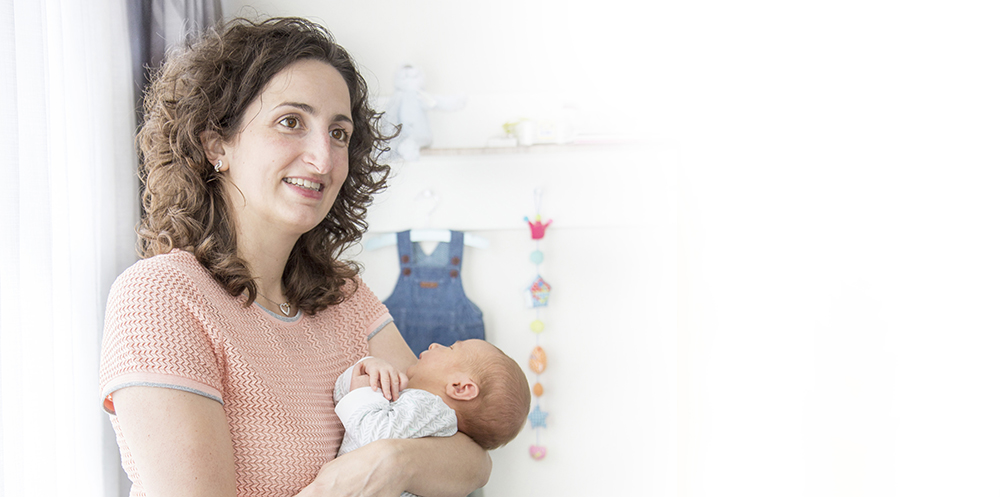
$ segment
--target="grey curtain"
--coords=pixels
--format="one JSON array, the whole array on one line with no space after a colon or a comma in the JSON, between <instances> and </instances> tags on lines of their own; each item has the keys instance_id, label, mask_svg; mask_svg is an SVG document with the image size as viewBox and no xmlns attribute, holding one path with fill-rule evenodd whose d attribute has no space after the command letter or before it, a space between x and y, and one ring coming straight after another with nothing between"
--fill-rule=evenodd
<instances>
[{"instance_id":1,"label":"grey curtain","mask_svg":"<svg viewBox=\"0 0 1000 497\"><path fill-rule=\"evenodd\" d=\"M221 0L133 0L128 3L128 13L131 41L134 89L138 122L142 122L141 102L143 93L152 75L162 62L170 48L192 40L204 30L216 24L222 17Z\"/></svg>"}]
</instances>

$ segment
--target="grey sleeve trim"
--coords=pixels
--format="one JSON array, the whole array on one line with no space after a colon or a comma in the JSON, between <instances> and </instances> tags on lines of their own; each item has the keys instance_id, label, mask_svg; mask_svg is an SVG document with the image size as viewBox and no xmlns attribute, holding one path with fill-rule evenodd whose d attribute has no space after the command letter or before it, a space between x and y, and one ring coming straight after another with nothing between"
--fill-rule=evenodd
<instances>
[{"instance_id":1,"label":"grey sleeve trim","mask_svg":"<svg viewBox=\"0 0 1000 497\"><path fill-rule=\"evenodd\" d=\"M377 334L386 326L394 321L391 315L386 321L381 324L373 331L367 336L366 340L370 341Z\"/></svg>"},{"instance_id":2,"label":"grey sleeve trim","mask_svg":"<svg viewBox=\"0 0 1000 497\"><path fill-rule=\"evenodd\" d=\"M166 388L188 392L196 394L216 401L224 405L223 399L218 397L196 389L171 384L147 382L133 382L129 383L118 384L102 394L102 398L105 398L114 392L123 388L135 386L153 387ZM109 414L113 415L116 413L105 410Z\"/></svg>"}]
</instances>

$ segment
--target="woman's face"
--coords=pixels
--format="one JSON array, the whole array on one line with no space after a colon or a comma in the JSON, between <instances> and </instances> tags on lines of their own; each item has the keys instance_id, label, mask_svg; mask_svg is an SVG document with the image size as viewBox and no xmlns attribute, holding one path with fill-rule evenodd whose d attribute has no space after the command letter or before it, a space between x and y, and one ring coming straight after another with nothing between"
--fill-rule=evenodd
<instances>
[{"instance_id":1,"label":"woman's face","mask_svg":"<svg viewBox=\"0 0 1000 497\"><path fill-rule=\"evenodd\" d=\"M222 145L224 150L223 161L228 170L227 193L236 214L240 233L245 236L301 235L315 227L329 212L348 173L348 145L353 129L349 89L340 73L326 62L315 60L300 60L288 66L272 78L256 101L250 104L242 117L240 130L235 137Z\"/></svg>"}]
</instances>

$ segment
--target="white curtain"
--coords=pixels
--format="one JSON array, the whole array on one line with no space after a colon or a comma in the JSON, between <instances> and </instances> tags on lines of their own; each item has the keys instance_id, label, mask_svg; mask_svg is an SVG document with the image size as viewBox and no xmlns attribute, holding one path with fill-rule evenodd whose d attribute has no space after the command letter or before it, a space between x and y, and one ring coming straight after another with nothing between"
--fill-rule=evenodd
<instances>
[{"instance_id":1,"label":"white curtain","mask_svg":"<svg viewBox=\"0 0 1000 497\"><path fill-rule=\"evenodd\" d=\"M112 0L74 1L47 0L31 1L0 0L0 221L0 465L0 496L118 496L120 474L117 450L107 417L100 408L98 366L105 301L112 280L135 259L134 232L138 209L133 140L134 111L124 2Z\"/></svg>"}]
</instances>

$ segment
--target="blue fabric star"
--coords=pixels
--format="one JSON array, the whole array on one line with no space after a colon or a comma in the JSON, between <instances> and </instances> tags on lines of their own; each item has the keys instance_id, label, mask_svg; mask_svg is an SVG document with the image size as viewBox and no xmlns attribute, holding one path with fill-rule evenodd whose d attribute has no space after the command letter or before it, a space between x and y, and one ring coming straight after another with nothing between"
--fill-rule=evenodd
<instances>
[{"instance_id":1,"label":"blue fabric star","mask_svg":"<svg viewBox=\"0 0 1000 497\"><path fill-rule=\"evenodd\" d=\"M543 428L547 428L546 422L546 418L548 415L548 413L541 410L540 405L536 404L535 408L529 413L528 418L531 424L533 429L541 427Z\"/></svg>"}]
</instances>

